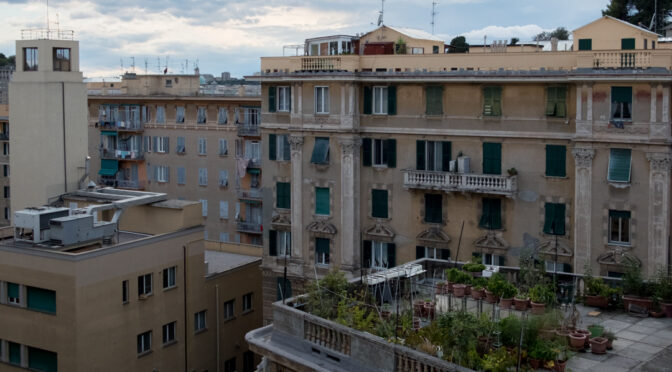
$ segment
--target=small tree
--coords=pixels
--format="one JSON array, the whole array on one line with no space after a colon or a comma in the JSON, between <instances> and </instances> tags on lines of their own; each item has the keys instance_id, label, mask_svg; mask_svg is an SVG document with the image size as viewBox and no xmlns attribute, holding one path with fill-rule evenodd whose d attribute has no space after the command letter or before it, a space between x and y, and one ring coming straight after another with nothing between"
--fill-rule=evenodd
<instances>
[{"instance_id":1,"label":"small tree","mask_svg":"<svg viewBox=\"0 0 672 372\"><path fill-rule=\"evenodd\" d=\"M510 45L517 45L517 44L520 40L520 39L516 37L512 37L510 43Z\"/></svg>"},{"instance_id":2,"label":"small tree","mask_svg":"<svg viewBox=\"0 0 672 372\"><path fill-rule=\"evenodd\" d=\"M559 27L554 30L550 32L544 31L536 35L533 39L535 41L548 41L552 38L556 38L559 40L568 40L570 35L568 30L564 27Z\"/></svg>"},{"instance_id":3,"label":"small tree","mask_svg":"<svg viewBox=\"0 0 672 372\"><path fill-rule=\"evenodd\" d=\"M454 38L453 38L450 43L451 49L449 49L449 53L467 53L469 50L469 45L466 41L466 38L463 36L458 36Z\"/></svg>"}]
</instances>

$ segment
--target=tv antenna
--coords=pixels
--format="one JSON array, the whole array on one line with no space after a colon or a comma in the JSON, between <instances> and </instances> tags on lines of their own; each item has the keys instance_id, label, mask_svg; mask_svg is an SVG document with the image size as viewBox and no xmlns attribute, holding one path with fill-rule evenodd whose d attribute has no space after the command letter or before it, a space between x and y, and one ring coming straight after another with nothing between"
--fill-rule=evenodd
<instances>
[{"instance_id":1,"label":"tv antenna","mask_svg":"<svg viewBox=\"0 0 672 372\"><path fill-rule=\"evenodd\" d=\"M146 57L144 57L145 73L146 76L148 72L148 58Z\"/></svg>"},{"instance_id":2,"label":"tv antenna","mask_svg":"<svg viewBox=\"0 0 672 372\"><path fill-rule=\"evenodd\" d=\"M431 23L432 29L432 35L436 34L435 33L435 17L437 13L436 10L436 6L438 3L437 1L433 1L432 4L432 14L431 12L432 19Z\"/></svg>"},{"instance_id":3,"label":"tv antenna","mask_svg":"<svg viewBox=\"0 0 672 372\"><path fill-rule=\"evenodd\" d=\"M135 73L135 58L133 55L131 58L131 72Z\"/></svg>"},{"instance_id":4,"label":"tv antenna","mask_svg":"<svg viewBox=\"0 0 672 372\"><path fill-rule=\"evenodd\" d=\"M383 25L384 21L384 4L385 0L381 0L381 10L380 10L378 19L377 24L379 26Z\"/></svg>"}]
</instances>

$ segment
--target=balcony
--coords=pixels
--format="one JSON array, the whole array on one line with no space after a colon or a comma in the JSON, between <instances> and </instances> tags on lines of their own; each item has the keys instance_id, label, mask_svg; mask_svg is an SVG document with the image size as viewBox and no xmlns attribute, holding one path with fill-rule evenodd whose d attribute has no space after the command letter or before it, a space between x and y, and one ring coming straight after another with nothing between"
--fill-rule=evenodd
<instances>
[{"instance_id":1,"label":"balcony","mask_svg":"<svg viewBox=\"0 0 672 372\"><path fill-rule=\"evenodd\" d=\"M593 68L621 68L625 69L642 68L646 68L651 67L652 53L649 51L630 51L626 52L620 51L607 51L603 52L595 52L593 55Z\"/></svg>"},{"instance_id":2,"label":"balcony","mask_svg":"<svg viewBox=\"0 0 672 372\"><path fill-rule=\"evenodd\" d=\"M106 159L129 160L144 160L144 154L140 151L134 151L115 149L100 149L100 155L101 159Z\"/></svg>"},{"instance_id":3,"label":"balcony","mask_svg":"<svg viewBox=\"0 0 672 372\"><path fill-rule=\"evenodd\" d=\"M251 222L250 222L241 221L237 222L237 231L247 233L258 234L262 234L263 232L263 228L261 223Z\"/></svg>"},{"instance_id":4,"label":"balcony","mask_svg":"<svg viewBox=\"0 0 672 372\"><path fill-rule=\"evenodd\" d=\"M320 57L316 56L312 56L308 57L301 57L301 70L304 71L334 70L341 70L341 57L333 56L324 56Z\"/></svg>"},{"instance_id":5,"label":"balcony","mask_svg":"<svg viewBox=\"0 0 672 372\"><path fill-rule=\"evenodd\" d=\"M117 180L117 187L122 189L143 190L145 189L145 181L143 180Z\"/></svg>"},{"instance_id":6,"label":"balcony","mask_svg":"<svg viewBox=\"0 0 672 372\"><path fill-rule=\"evenodd\" d=\"M241 124L239 125L238 126L238 136L254 136L256 137L260 136L260 126L258 125L246 124Z\"/></svg>"},{"instance_id":7,"label":"balcony","mask_svg":"<svg viewBox=\"0 0 672 372\"><path fill-rule=\"evenodd\" d=\"M404 188L411 189L441 190L448 192L469 192L474 193L502 195L513 198L517 190L517 176L511 176L463 173L454 173L435 171L422 171L406 169L403 170L404 178Z\"/></svg>"},{"instance_id":8,"label":"balcony","mask_svg":"<svg viewBox=\"0 0 672 372\"><path fill-rule=\"evenodd\" d=\"M144 131L143 123L139 120L120 120L118 121L99 121L99 128L102 130L120 131L135 132Z\"/></svg>"},{"instance_id":9,"label":"balcony","mask_svg":"<svg viewBox=\"0 0 672 372\"><path fill-rule=\"evenodd\" d=\"M9 140L9 133L7 132L1 132L0 135L0 140L5 141Z\"/></svg>"},{"instance_id":10,"label":"balcony","mask_svg":"<svg viewBox=\"0 0 672 372\"><path fill-rule=\"evenodd\" d=\"M262 198L262 193L260 189L256 189L252 188L254 189L237 189L237 197L240 199L246 199L261 200Z\"/></svg>"}]
</instances>

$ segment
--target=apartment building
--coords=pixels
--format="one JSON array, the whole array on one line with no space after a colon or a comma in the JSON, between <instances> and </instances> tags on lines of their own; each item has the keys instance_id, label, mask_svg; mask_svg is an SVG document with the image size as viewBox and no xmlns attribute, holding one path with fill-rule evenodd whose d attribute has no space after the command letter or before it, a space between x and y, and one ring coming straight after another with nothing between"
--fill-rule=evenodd
<instances>
[{"instance_id":1,"label":"apartment building","mask_svg":"<svg viewBox=\"0 0 672 372\"><path fill-rule=\"evenodd\" d=\"M127 189L163 192L174 198L201 201L205 238L209 240L257 245L262 245L262 222L260 108L259 83L242 83L219 90L210 87L205 92L199 88L201 81L199 75L140 75L126 73L120 82L88 83L88 103L89 153L93 158L91 163L92 177L100 184Z\"/></svg>"},{"instance_id":2,"label":"apartment building","mask_svg":"<svg viewBox=\"0 0 672 372\"><path fill-rule=\"evenodd\" d=\"M354 53L261 58L261 74L252 78L262 83L262 137L267 142L262 183L273 190L263 254L265 321L270 321L269 303L300 290L305 280L319 276L336 266L351 275L388 268L422 257L466 261L475 256L488 265L515 266L522 251L546 262L547 270L582 273L587 265L600 275L620 276L628 263L640 264L648 275L660 264L669 265L670 117L670 74L672 50L651 31L606 16L574 31L572 50L505 48L499 42L479 53L435 53L433 46L415 54L407 46L418 44L412 35L398 35L385 26L351 40ZM367 50L366 43L378 43L376 48Z\"/></svg>"},{"instance_id":3,"label":"apartment building","mask_svg":"<svg viewBox=\"0 0 672 372\"><path fill-rule=\"evenodd\" d=\"M2 146L2 152L0 152L0 165L2 168L2 172L0 175L0 186L3 190L2 198L0 200L0 210L2 210L2 214L0 214L0 226L6 226L10 224L10 206L10 185L9 178L10 174L9 153L9 107L7 103L0 103L0 146ZM0 80L3 78L0 75Z\"/></svg>"}]
</instances>

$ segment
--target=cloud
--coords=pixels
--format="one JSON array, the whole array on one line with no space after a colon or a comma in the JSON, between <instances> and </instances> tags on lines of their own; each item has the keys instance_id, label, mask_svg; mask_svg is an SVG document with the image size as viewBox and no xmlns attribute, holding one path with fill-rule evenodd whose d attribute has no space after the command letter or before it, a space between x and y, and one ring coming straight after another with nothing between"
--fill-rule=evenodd
<instances>
[{"instance_id":1,"label":"cloud","mask_svg":"<svg viewBox=\"0 0 672 372\"><path fill-rule=\"evenodd\" d=\"M494 40L509 40L513 37L517 37L523 42L532 40L533 37L543 31L548 31L535 24L529 24L531 25L501 26L488 26L481 29L469 31L460 35L466 38L468 43L475 44L482 44L484 37L487 37L487 41L488 43Z\"/></svg>"}]
</instances>

